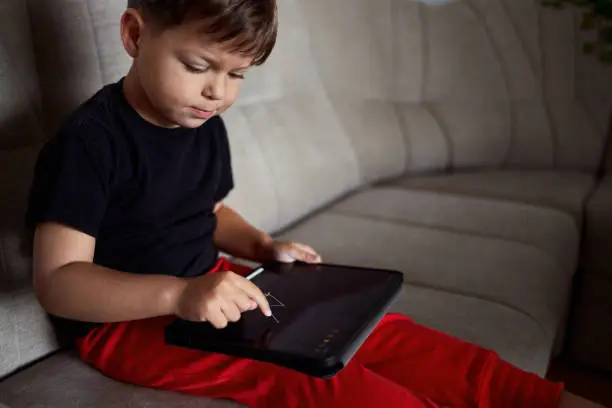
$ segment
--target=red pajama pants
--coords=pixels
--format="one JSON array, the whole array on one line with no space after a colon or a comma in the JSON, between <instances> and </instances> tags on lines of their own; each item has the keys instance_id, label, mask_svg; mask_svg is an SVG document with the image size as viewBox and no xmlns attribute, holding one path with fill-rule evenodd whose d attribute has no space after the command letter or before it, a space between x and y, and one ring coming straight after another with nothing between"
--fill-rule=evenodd
<instances>
[{"instance_id":1,"label":"red pajama pants","mask_svg":"<svg viewBox=\"0 0 612 408\"><path fill-rule=\"evenodd\" d=\"M432 408L436 407L469 408L556 408L563 388L563 384L554 384L518 369L503 361L493 352L419 325L403 315L390 314L383 319L347 366L332 379L318 379L271 364L167 345L164 342L164 328L174 317L164 317L128 322L107 324L93 330L84 338L77 342L81 358L111 378L143 386L217 398L230 399L251 407L316 408L339 407ZM237 273L245 272L244 268L230 264L227 260L221 259L213 271L232 270Z\"/></svg>"}]
</instances>

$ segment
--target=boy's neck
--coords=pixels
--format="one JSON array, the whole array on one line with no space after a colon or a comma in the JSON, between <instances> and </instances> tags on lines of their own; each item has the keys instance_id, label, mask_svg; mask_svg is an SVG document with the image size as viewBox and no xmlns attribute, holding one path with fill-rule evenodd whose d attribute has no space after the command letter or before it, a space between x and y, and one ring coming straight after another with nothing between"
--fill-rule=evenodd
<instances>
[{"instance_id":1,"label":"boy's neck","mask_svg":"<svg viewBox=\"0 0 612 408\"><path fill-rule=\"evenodd\" d=\"M132 67L126 76L123 82L123 92L126 99L130 106L146 121L156 126L167 128L175 128L179 126L166 122L164 122L157 113L155 108L152 105L143 89L134 67Z\"/></svg>"}]
</instances>

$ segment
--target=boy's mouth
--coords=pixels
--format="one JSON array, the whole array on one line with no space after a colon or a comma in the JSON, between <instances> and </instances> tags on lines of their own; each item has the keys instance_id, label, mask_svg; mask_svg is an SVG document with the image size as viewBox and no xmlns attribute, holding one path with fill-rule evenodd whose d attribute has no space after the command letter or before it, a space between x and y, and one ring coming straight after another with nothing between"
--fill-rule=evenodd
<instances>
[{"instance_id":1,"label":"boy's mouth","mask_svg":"<svg viewBox=\"0 0 612 408\"><path fill-rule=\"evenodd\" d=\"M215 111L207 111L192 107L191 109L193 114L198 118L201 119L208 119L212 117L217 112Z\"/></svg>"}]
</instances>

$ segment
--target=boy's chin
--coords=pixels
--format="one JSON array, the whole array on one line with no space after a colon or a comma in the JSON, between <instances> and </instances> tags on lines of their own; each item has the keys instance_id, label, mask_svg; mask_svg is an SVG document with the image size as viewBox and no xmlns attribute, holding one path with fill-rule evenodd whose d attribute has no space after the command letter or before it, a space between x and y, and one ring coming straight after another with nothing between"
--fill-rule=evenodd
<instances>
[{"instance_id":1,"label":"boy's chin","mask_svg":"<svg viewBox=\"0 0 612 408\"><path fill-rule=\"evenodd\" d=\"M176 123L180 126L186 128L196 128L200 127L209 120L212 118L209 118L205 119L194 117L186 117L176 121Z\"/></svg>"}]
</instances>

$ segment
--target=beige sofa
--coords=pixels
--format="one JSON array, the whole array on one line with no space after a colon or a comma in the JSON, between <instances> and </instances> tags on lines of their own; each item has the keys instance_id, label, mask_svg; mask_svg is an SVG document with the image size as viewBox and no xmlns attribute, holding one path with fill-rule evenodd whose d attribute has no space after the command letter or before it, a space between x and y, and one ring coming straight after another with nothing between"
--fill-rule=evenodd
<instances>
[{"instance_id":1,"label":"beige sofa","mask_svg":"<svg viewBox=\"0 0 612 408\"><path fill-rule=\"evenodd\" d=\"M302 240L315 246L327 261L396 268L405 272L407 284L394 309L424 324L495 350L504 358L520 367L544 376L551 356L561 351L579 253L585 203L595 187L605 139L610 104L609 79L601 65L582 55L573 12L542 10L534 0L459 1L435 8L410 0L279 0L281 28L278 47L267 65L254 71L245 82L240 102L225 115L230 136L237 188L228 202L256 225L281 237ZM31 290L28 240L22 222L29 181L37 151L65 114L104 84L118 79L130 65L118 41L118 21L126 2L122 0L3 0L0 4L0 370L0 402L12 407L220 407L234 404L139 388L107 379L79 361L73 351L60 348Z\"/></svg>"}]
</instances>

